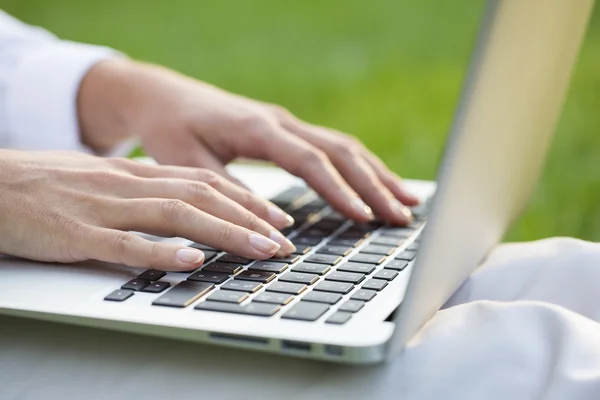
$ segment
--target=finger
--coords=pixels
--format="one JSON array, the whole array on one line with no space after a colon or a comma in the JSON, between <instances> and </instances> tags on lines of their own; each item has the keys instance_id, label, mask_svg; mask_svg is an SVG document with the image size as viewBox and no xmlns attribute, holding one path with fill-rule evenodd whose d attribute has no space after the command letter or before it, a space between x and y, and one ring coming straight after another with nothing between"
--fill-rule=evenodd
<instances>
[{"instance_id":1,"label":"finger","mask_svg":"<svg viewBox=\"0 0 600 400\"><path fill-rule=\"evenodd\" d=\"M103 215L103 221L113 229L142 232L165 237L181 237L251 259L267 259L275 255L281 246L271 239L256 232L216 217L198 209L180 200L166 199L121 199L110 201L109 206L110 213Z\"/></svg>"},{"instance_id":2,"label":"finger","mask_svg":"<svg viewBox=\"0 0 600 400\"><path fill-rule=\"evenodd\" d=\"M230 175L226 170L224 164L201 144L196 138L191 135L178 135L176 139L166 145L163 143L149 143L147 147L150 154L155 155L155 160L160 164L199 168L208 168L224 178L238 186L248 190L244 184L236 178ZM155 146L160 147L159 151L149 151Z\"/></svg>"},{"instance_id":3,"label":"finger","mask_svg":"<svg viewBox=\"0 0 600 400\"><path fill-rule=\"evenodd\" d=\"M264 150L266 158L272 161L292 174L301 177L333 207L346 216L355 220L365 222L374 218L371 210L349 185L347 184L328 158L323 152L304 140L281 129L272 133L265 142Z\"/></svg>"},{"instance_id":4,"label":"finger","mask_svg":"<svg viewBox=\"0 0 600 400\"><path fill-rule=\"evenodd\" d=\"M156 179L136 178L137 182L122 188L119 195L132 199L158 198L163 199L179 199L196 208L216 217L259 233L273 240L281 246L278 255L283 256L291 254L295 250L295 246L276 229L258 216L230 198L224 195L205 182L201 182L175 178L168 179L160 178Z\"/></svg>"},{"instance_id":5,"label":"finger","mask_svg":"<svg viewBox=\"0 0 600 400\"><path fill-rule=\"evenodd\" d=\"M403 183L401 178L394 173L376 156L364 148L363 156L375 171L380 180L394 195L394 196L404 204L408 206L415 206L420 203L420 199L409 191L408 191Z\"/></svg>"},{"instance_id":6,"label":"finger","mask_svg":"<svg viewBox=\"0 0 600 400\"><path fill-rule=\"evenodd\" d=\"M287 122L285 127L325 152L347 182L365 201L375 212L377 216L384 220L397 224L406 225L412 217L410 210L400 202L380 180L378 176L371 166L362 156L362 146L339 134L321 131L310 125L299 122Z\"/></svg>"},{"instance_id":7,"label":"finger","mask_svg":"<svg viewBox=\"0 0 600 400\"><path fill-rule=\"evenodd\" d=\"M264 220L270 223L278 229L283 229L293 225L294 221L292 217L277 206L269 201L229 181L210 170L202 168L197 168L174 166L159 166L136 163L127 167L129 171L137 176L147 178L168 178L183 179L204 182Z\"/></svg>"},{"instance_id":8,"label":"finger","mask_svg":"<svg viewBox=\"0 0 600 400\"><path fill-rule=\"evenodd\" d=\"M169 244L149 241L129 232L102 228L92 228L85 239L86 246L83 251L87 258L141 268L151 268L169 271L182 271L195 269L204 262L204 253L197 249Z\"/></svg>"}]
</instances>

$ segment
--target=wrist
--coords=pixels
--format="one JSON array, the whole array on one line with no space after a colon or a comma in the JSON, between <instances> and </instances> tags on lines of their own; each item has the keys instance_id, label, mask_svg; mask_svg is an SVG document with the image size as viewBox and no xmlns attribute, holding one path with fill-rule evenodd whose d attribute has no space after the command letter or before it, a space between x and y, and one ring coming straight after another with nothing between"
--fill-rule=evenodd
<instances>
[{"instance_id":1,"label":"wrist","mask_svg":"<svg viewBox=\"0 0 600 400\"><path fill-rule=\"evenodd\" d=\"M130 125L132 101L129 88L130 77L133 72L135 63L126 59L110 59L99 62L90 69L81 82L77 98L77 108L81 142L98 153L107 153L132 136L132 130Z\"/></svg>"}]
</instances>

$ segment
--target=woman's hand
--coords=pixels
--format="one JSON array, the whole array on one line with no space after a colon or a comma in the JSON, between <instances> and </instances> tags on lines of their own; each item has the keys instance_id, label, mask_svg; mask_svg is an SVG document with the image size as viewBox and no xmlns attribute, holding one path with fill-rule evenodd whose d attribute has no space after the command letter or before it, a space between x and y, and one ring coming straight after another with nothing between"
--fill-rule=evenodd
<instances>
[{"instance_id":1,"label":"woman's hand","mask_svg":"<svg viewBox=\"0 0 600 400\"><path fill-rule=\"evenodd\" d=\"M238 156L272 161L291 173L304 179L335 208L349 218L359 221L366 221L373 218L372 210L379 218L397 224L406 224L410 219L410 211L403 205L414 206L419 201L405 190L399 178L357 140L335 131L303 122L282 108L229 93L207 84L159 67L122 60L110 60L95 66L83 80L79 97L79 113L84 141L96 149L103 150L131 134L139 137L146 152L162 164L208 168L235 182L226 172L224 166Z\"/></svg>"},{"instance_id":2,"label":"woman's hand","mask_svg":"<svg viewBox=\"0 0 600 400\"><path fill-rule=\"evenodd\" d=\"M124 159L107 159L78 153L60 152L25 152L0 150L0 244L0 253L42 261L71 262L93 259L138 267L168 270L185 270L194 269L203 262L204 256L200 250L180 246L149 241L128 231L143 232L168 237L182 237L249 258L266 259L276 255L288 255L295 247L275 228L283 228L293 222L290 217L271 203L256 196L209 170L183 167L145 165Z\"/></svg>"}]
</instances>

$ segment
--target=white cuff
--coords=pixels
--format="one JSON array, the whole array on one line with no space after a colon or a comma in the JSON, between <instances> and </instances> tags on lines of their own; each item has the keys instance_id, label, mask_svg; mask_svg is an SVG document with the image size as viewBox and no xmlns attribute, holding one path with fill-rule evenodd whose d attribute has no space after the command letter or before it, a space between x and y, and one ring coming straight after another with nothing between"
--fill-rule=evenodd
<instances>
[{"instance_id":1,"label":"white cuff","mask_svg":"<svg viewBox=\"0 0 600 400\"><path fill-rule=\"evenodd\" d=\"M120 56L121 54L109 48L66 41L61 41L41 45L22 58L8 84L6 95L6 107L8 119L8 131L10 135L11 148L25 150L70 150L91 152L81 143L77 111L77 99L79 87L82 79L91 67L101 60Z\"/></svg>"}]
</instances>

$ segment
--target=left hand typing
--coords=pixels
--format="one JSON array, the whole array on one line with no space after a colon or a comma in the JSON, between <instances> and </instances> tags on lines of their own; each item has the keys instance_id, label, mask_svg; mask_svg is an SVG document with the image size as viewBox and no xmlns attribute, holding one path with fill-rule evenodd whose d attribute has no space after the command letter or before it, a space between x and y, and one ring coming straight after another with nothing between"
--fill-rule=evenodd
<instances>
[{"instance_id":1,"label":"left hand typing","mask_svg":"<svg viewBox=\"0 0 600 400\"><path fill-rule=\"evenodd\" d=\"M407 206L417 205L418 200L403 187L401 180L357 140L333 130L303 122L281 107L232 94L215 87L160 67L123 60L109 60L96 65L84 78L79 92L78 105L83 141L97 150L105 149L132 134L140 138L145 151L160 163L211 169L221 175L235 181L225 170L225 165L237 157L244 157L272 161L289 172L304 179L337 210L349 218L363 222L373 219L373 212L381 219L400 225L409 223L411 216Z\"/></svg>"}]
</instances>

